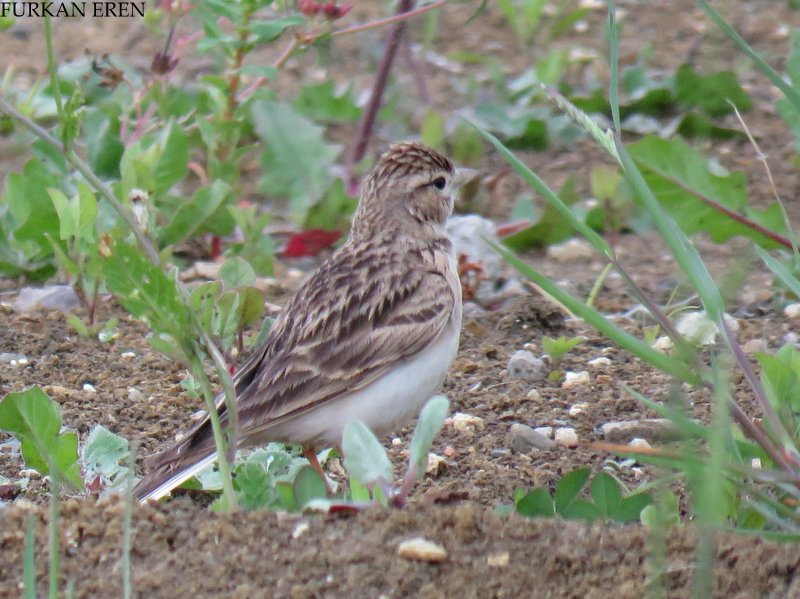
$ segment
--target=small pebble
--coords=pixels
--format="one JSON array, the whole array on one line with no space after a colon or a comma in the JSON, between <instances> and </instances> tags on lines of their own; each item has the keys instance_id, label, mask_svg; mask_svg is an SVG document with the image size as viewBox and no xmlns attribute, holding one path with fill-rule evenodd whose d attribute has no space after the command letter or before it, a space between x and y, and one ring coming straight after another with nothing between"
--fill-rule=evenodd
<instances>
[{"instance_id":1,"label":"small pebble","mask_svg":"<svg viewBox=\"0 0 800 599\"><path fill-rule=\"evenodd\" d=\"M547 255L557 261L564 262L581 260L592 257L594 253L592 246L584 240L574 237L560 244L552 245L547 248Z\"/></svg>"},{"instance_id":2,"label":"small pebble","mask_svg":"<svg viewBox=\"0 0 800 599\"><path fill-rule=\"evenodd\" d=\"M395 437L391 439L391 444L396 447L402 445L402 441L399 437Z\"/></svg>"},{"instance_id":3,"label":"small pebble","mask_svg":"<svg viewBox=\"0 0 800 599\"><path fill-rule=\"evenodd\" d=\"M555 443L560 446L567 447L576 447L579 443L577 434L574 428L568 427L555 429Z\"/></svg>"},{"instance_id":4,"label":"small pebble","mask_svg":"<svg viewBox=\"0 0 800 599\"><path fill-rule=\"evenodd\" d=\"M531 449L542 450L548 450L554 448L556 443L548 437L536 431L532 428L526 425L518 423L513 423L509 429L508 434L508 443L512 450L518 453L528 453Z\"/></svg>"},{"instance_id":5,"label":"small pebble","mask_svg":"<svg viewBox=\"0 0 800 599\"><path fill-rule=\"evenodd\" d=\"M455 430L459 432L464 432L473 433L483 429L485 425L484 419L479 417L464 413L458 412L453 415L449 420Z\"/></svg>"},{"instance_id":6,"label":"small pebble","mask_svg":"<svg viewBox=\"0 0 800 599\"><path fill-rule=\"evenodd\" d=\"M426 474L433 477L437 476L445 471L448 466L447 461L442 457L433 453L429 453L426 469Z\"/></svg>"},{"instance_id":7,"label":"small pebble","mask_svg":"<svg viewBox=\"0 0 800 599\"><path fill-rule=\"evenodd\" d=\"M23 469L18 472L20 476L36 480L42 477L41 473L36 470L32 469Z\"/></svg>"},{"instance_id":8,"label":"small pebble","mask_svg":"<svg viewBox=\"0 0 800 599\"><path fill-rule=\"evenodd\" d=\"M751 354L755 352L766 351L766 344L764 340L759 338L749 340L742 345L742 350L747 354Z\"/></svg>"},{"instance_id":9,"label":"small pebble","mask_svg":"<svg viewBox=\"0 0 800 599\"><path fill-rule=\"evenodd\" d=\"M447 552L443 547L433 542L421 537L417 537L401 542L398 548L398 554L401 558L427 562L436 563L444 561L447 557Z\"/></svg>"},{"instance_id":10,"label":"small pebble","mask_svg":"<svg viewBox=\"0 0 800 599\"><path fill-rule=\"evenodd\" d=\"M136 357L135 353L130 351L126 351L121 353L121 357L124 359L132 359Z\"/></svg>"},{"instance_id":11,"label":"small pebble","mask_svg":"<svg viewBox=\"0 0 800 599\"><path fill-rule=\"evenodd\" d=\"M582 413L589 407L588 403L582 402L570 407L569 412L569 416L576 416Z\"/></svg>"},{"instance_id":12,"label":"small pebble","mask_svg":"<svg viewBox=\"0 0 800 599\"><path fill-rule=\"evenodd\" d=\"M599 369L611 366L612 362L609 358L602 356L589 361L588 364L591 368Z\"/></svg>"},{"instance_id":13,"label":"small pebble","mask_svg":"<svg viewBox=\"0 0 800 599\"><path fill-rule=\"evenodd\" d=\"M659 336L652 345L651 348L662 353L667 353L672 350L673 346L672 340L666 336Z\"/></svg>"},{"instance_id":14,"label":"small pebble","mask_svg":"<svg viewBox=\"0 0 800 599\"><path fill-rule=\"evenodd\" d=\"M537 389L532 389L527 393L526 397L529 399L534 400L538 400L541 398L540 394Z\"/></svg>"},{"instance_id":15,"label":"small pebble","mask_svg":"<svg viewBox=\"0 0 800 599\"><path fill-rule=\"evenodd\" d=\"M549 426L545 426L539 427L534 428L534 431L548 438L548 439L552 439L553 435L553 428Z\"/></svg>"},{"instance_id":16,"label":"small pebble","mask_svg":"<svg viewBox=\"0 0 800 599\"><path fill-rule=\"evenodd\" d=\"M504 567L508 565L510 558L509 552L503 552L501 553L494 554L487 556L487 565L491 567Z\"/></svg>"},{"instance_id":17,"label":"small pebble","mask_svg":"<svg viewBox=\"0 0 800 599\"><path fill-rule=\"evenodd\" d=\"M785 306L783 312L786 317L794 319L800 317L800 303L792 303Z\"/></svg>"},{"instance_id":18,"label":"small pebble","mask_svg":"<svg viewBox=\"0 0 800 599\"><path fill-rule=\"evenodd\" d=\"M139 390L131 386L128 390L128 399L132 402L139 403L145 401L144 394Z\"/></svg>"},{"instance_id":19,"label":"small pebble","mask_svg":"<svg viewBox=\"0 0 800 599\"><path fill-rule=\"evenodd\" d=\"M761 469L762 467L762 463L760 458L753 458L751 461L751 467L755 469Z\"/></svg>"},{"instance_id":20,"label":"small pebble","mask_svg":"<svg viewBox=\"0 0 800 599\"><path fill-rule=\"evenodd\" d=\"M91 394L95 394L97 392L96 388L92 385L88 383L85 383L82 388L84 392Z\"/></svg>"},{"instance_id":21,"label":"small pebble","mask_svg":"<svg viewBox=\"0 0 800 599\"><path fill-rule=\"evenodd\" d=\"M468 390L469 393L475 393L479 391L482 387L482 381L478 381L478 382L471 386Z\"/></svg>"},{"instance_id":22,"label":"small pebble","mask_svg":"<svg viewBox=\"0 0 800 599\"><path fill-rule=\"evenodd\" d=\"M590 383L590 376L588 371L574 372L568 372L565 373L565 379L560 386L564 389L569 389L588 384Z\"/></svg>"},{"instance_id":23,"label":"small pebble","mask_svg":"<svg viewBox=\"0 0 800 599\"><path fill-rule=\"evenodd\" d=\"M631 440L628 444L630 446L636 448L648 449L651 448L651 444L646 440L642 438L636 437Z\"/></svg>"},{"instance_id":24,"label":"small pebble","mask_svg":"<svg viewBox=\"0 0 800 599\"><path fill-rule=\"evenodd\" d=\"M526 350L518 350L513 355L509 361L507 369L508 377L512 379L530 380L534 380L542 378L546 375L544 362Z\"/></svg>"},{"instance_id":25,"label":"small pebble","mask_svg":"<svg viewBox=\"0 0 800 599\"><path fill-rule=\"evenodd\" d=\"M302 521L297 524L292 531L291 535L293 539L297 539L304 534L310 529L309 523L306 521Z\"/></svg>"}]
</instances>

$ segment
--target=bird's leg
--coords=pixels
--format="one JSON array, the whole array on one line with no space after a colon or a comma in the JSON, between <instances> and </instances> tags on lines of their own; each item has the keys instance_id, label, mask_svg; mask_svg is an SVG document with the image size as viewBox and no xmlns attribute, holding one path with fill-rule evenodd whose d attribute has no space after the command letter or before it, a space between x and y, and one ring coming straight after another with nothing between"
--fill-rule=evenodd
<instances>
[{"instance_id":1,"label":"bird's leg","mask_svg":"<svg viewBox=\"0 0 800 599\"><path fill-rule=\"evenodd\" d=\"M321 478L325 485L327 494L330 498L334 493L330 486L326 475L318 459L314 448L310 446L303 446L302 450L304 456L309 462L311 466Z\"/></svg>"}]
</instances>

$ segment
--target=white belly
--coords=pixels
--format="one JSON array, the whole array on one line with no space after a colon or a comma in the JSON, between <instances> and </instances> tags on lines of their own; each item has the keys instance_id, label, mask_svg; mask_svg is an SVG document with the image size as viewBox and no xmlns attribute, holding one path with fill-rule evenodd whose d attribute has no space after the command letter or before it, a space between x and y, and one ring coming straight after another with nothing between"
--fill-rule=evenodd
<instances>
[{"instance_id":1,"label":"white belly","mask_svg":"<svg viewBox=\"0 0 800 599\"><path fill-rule=\"evenodd\" d=\"M377 435L385 434L405 425L417 415L424 404L438 391L457 352L461 322L461 307L459 302L448 327L434 343L415 357L400 364L372 383L360 390L337 399L271 429L268 434L272 440L290 439L295 443L319 447L340 446L344 427L349 421L357 419L363 422Z\"/></svg>"}]
</instances>

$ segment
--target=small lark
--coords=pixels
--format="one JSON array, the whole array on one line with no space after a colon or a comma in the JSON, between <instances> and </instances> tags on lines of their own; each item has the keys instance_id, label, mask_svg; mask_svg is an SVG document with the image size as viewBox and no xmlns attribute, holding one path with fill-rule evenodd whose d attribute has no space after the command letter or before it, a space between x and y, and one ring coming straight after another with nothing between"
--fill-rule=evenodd
<instances>
[{"instance_id":1,"label":"small lark","mask_svg":"<svg viewBox=\"0 0 800 599\"><path fill-rule=\"evenodd\" d=\"M328 258L282 309L265 342L234 377L238 414L238 448L274 441L303 445L305 455L319 468L313 449L340 445L344 428L349 421L359 419L377 434L389 432L411 420L440 386L457 351L461 324L461 289L452 245L443 228L453 208L453 191L465 176L445 156L418 143L396 143L380 158L364 187L348 241ZM135 487L134 494L142 500L159 499L217 458L210 422L207 414L172 447L154 457L152 471ZM227 423L223 397L216 398L223 426Z\"/></svg>"}]
</instances>

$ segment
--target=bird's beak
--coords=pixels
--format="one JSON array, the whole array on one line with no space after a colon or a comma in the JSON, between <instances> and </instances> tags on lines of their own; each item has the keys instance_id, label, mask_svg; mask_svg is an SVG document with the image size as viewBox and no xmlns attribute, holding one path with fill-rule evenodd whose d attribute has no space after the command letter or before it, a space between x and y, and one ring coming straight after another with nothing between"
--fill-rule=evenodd
<instances>
[{"instance_id":1,"label":"bird's beak","mask_svg":"<svg viewBox=\"0 0 800 599\"><path fill-rule=\"evenodd\" d=\"M477 178L480 174L479 170L467 168L456 168L452 179L453 185L456 189L460 188Z\"/></svg>"}]
</instances>

